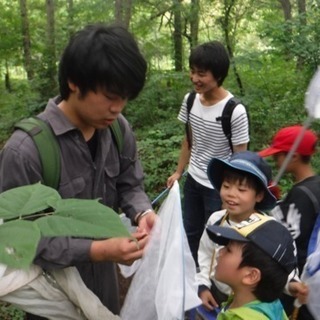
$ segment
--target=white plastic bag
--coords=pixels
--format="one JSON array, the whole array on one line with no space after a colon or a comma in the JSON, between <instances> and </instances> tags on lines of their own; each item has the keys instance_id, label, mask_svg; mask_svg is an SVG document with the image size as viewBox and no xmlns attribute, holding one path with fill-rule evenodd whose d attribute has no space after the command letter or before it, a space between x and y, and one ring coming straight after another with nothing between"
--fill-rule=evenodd
<instances>
[{"instance_id":1,"label":"white plastic bag","mask_svg":"<svg viewBox=\"0 0 320 320\"><path fill-rule=\"evenodd\" d=\"M121 312L121 320L128 320L137 319L142 320L171 320L184 319L184 312L201 304L197 294L197 285L195 280L196 270L195 264L190 251L182 222L179 185L176 181L167 198L162 205L158 212L159 218L154 227L151 236L145 255L142 259L141 264L133 278Z\"/></svg>"}]
</instances>

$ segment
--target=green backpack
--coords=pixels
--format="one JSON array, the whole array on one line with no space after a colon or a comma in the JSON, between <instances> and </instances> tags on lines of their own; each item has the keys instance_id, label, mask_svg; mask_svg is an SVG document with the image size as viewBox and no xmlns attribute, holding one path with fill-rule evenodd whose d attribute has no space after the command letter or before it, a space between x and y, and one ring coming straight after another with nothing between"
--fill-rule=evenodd
<instances>
[{"instance_id":1,"label":"green backpack","mask_svg":"<svg viewBox=\"0 0 320 320\"><path fill-rule=\"evenodd\" d=\"M33 140L38 150L42 167L44 184L55 189L58 189L61 169L60 156L60 148L58 142L49 125L44 121L37 117L30 117L19 121L15 126L15 129L20 129L26 132ZM115 140L119 153L122 153L124 140L118 119L110 126L113 137Z\"/></svg>"}]
</instances>

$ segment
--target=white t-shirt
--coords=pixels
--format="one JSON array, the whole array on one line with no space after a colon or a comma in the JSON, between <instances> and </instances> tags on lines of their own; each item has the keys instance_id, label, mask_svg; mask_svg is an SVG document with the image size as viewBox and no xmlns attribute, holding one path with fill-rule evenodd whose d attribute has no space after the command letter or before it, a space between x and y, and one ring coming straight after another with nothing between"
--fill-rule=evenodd
<instances>
[{"instance_id":1,"label":"white t-shirt","mask_svg":"<svg viewBox=\"0 0 320 320\"><path fill-rule=\"evenodd\" d=\"M228 140L225 135L222 128L222 122L215 119L222 116L223 109L228 101L233 96L229 91L227 97L212 106L204 106L200 101L199 94L196 94L192 109L189 115L189 119L192 131L192 143L191 156L188 171L191 176L199 183L209 188L213 188L207 176L207 167L210 160L215 157L225 160L229 158L232 152L230 148ZM249 142L249 126L245 108L242 104L238 104L235 108L232 114L231 121L232 143L234 145L244 144ZM184 99L178 117L179 120L185 123L187 122L187 104L186 104L189 93L184 96Z\"/></svg>"}]
</instances>

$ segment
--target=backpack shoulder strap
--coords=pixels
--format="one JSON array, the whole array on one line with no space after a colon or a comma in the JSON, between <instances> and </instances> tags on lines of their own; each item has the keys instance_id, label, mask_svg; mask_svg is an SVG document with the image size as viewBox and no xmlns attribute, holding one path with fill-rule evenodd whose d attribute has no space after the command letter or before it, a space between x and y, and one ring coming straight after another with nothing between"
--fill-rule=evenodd
<instances>
[{"instance_id":1,"label":"backpack shoulder strap","mask_svg":"<svg viewBox=\"0 0 320 320\"><path fill-rule=\"evenodd\" d=\"M316 214L317 212L317 217L314 224L313 229L310 236L308 244L307 255L308 256L315 252L317 248L318 239L320 230L320 204L318 200L311 190L306 186L302 185L303 186L298 186L299 189L304 191L310 199L312 201ZM317 268L312 268L315 266L308 265L307 269L310 275L313 275L318 269L318 264L317 266L316 264Z\"/></svg>"},{"instance_id":2,"label":"backpack shoulder strap","mask_svg":"<svg viewBox=\"0 0 320 320\"><path fill-rule=\"evenodd\" d=\"M186 104L187 104L187 117L189 121L189 115L193 105L195 99L196 93L196 91L192 90L189 94L189 96L188 96Z\"/></svg>"},{"instance_id":3,"label":"backpack shoulder strap","mask_svg":"<svg viewBox=\"0 0 320 320\"><path fill-rule=\"evenodd\" d=\"M306 186L304 185L302 185L297 187L298 188L304 192L309 198L314 206L315 212L319 213L320 209L320 204L318 200L311 190Z\"/></svg>"},{"instance_id":4,"label":"backpack shoulder strap","mask_svg":"<svg viewBox=\"0 0 320 320\"><path fill-rule=\"evenodd\" d=\"M35 117L31 117L21 120L15 124L15 129L20 129L26 132L33 140L38 150L42 167L44 184L55 189L57 189L59 185L61 165L60 160L60 148L57 140L52 131L51 127L44 121L39 118Z\"/></svg>"},{"instance_id":5,"label":"backpack shoulder strap","mask_svg":"<svg viewBox=\"0 0 320 320\"><path fill-rule=\"evenodd\" d=\"M187 108L187 121L185 126L187 139L188 144L189 148L190 149L192 145L192 136L191 127L189 121L189 116L196 96L196 90L195 92L194 90L190 92L186 102Z\"/></svg>"},{"instance_id":6,"label":"backpack shoulder strap","mask_svg":"<svg viewBox=\"0 0 320 320\"><path fill-rule=\"evenodd\" d=\"M231 120L232 114L235 108L240 102L239 100L233 97L229 99L224 108L222 114L221 118L222 128L225 135L228 140L231 151L233 152L233 147L231 138L232 138L231 124Z\"/></svg>"},{"instance_id":7,"label":"backpack shoulder strap","mask_svg":"<svg viewBox=\"0 0 320 320\"><path fill-rule=\"evenodd\" d=\"M124 142L123 134L121 129L120 124L118 119L117 119L111 124L110 128L116 143L118 150L119 154L121 154L123 150Z\"/></svg>"}]
</instances>

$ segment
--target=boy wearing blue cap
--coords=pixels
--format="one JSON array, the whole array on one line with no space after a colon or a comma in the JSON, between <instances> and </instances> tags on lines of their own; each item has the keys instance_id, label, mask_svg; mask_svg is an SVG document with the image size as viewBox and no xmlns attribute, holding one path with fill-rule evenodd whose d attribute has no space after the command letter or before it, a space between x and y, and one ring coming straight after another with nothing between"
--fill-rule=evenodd
<instances>
[{"instance_id":1,"label":"boy wearing blue cap","mask_svg":"<svg viewBox=\"0 0 320 320\"><path fill-rule=\"evenodd\" d=\"M246 319L265 320L281 320L288 319L285 313L279 298L287 281L289 274L295 269L297 262L295 245L290 233L285 227L271 217L257 213L252 213L249 218L231 227L223 227L216 225L212 225L207 228L207 233L211 240L220 245L224 246L219 252L215 273L216 279L229 285L234 293L230 296L227 302L223 304L222 309L216 320Z\"/></svg>"},{"instance_id":2,"label":"boy wearing blue cap","mask_svg":"<svg viewBox=\"0 0 320 320\"><path fill-rule=\"evenodd\" d=\"M254 152L248 151L233 153L228 161L214 158L210 161L207 172L209 180L220 193L224 209L213 213L207 222L207 226L216 225L231 227L239 223L248 219L253 213L270 210L275 206L276 200L268 188L268 183L271 179L271 169L267 162ZM204 306L207 310L212 310L226 300L231 291L229 286L215 279L215 269L217 262L217 256L221 247L210 240L205 230L200 241L198 256L200 271L197 275L197 281L199 288L198 292Z\"/></svg>"}]
</instances>

